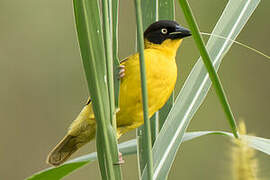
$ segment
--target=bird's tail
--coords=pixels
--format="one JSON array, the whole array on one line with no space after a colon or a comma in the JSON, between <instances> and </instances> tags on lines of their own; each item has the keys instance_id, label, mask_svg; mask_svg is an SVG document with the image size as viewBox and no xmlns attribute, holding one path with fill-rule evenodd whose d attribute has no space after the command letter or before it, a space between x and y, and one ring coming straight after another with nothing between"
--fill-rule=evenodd
<instances>
[{"instance_id":1,"label":"bird's tail","mask_svg":"<svg viewBox=\"0 0 270 180\"><path fill-rule=\"evenodd\" d=\"M49 154L47 159L47 163L51 164L52 165L57 166L63 163L64 162L78 149L76 141L76 137L74 137L70 135L66 135L56 146Z\"/></svg>"},{"instance_id":2,"label":"bird's tail","mask_svg":"<svg viewBox=\"0 0 270 180\"><path fill-rule=\"evenodd\" d=\"M92 109L91 104L92 103L88 103L83 109L76 119L75 119L71 125L67 134L55 147L49 154L47 158L47 163L48 163L52 165L57 166L63 163L76 151L82 146L91 140L94 139L96 132L96 123Z\"/></svg>"}]
</instances>

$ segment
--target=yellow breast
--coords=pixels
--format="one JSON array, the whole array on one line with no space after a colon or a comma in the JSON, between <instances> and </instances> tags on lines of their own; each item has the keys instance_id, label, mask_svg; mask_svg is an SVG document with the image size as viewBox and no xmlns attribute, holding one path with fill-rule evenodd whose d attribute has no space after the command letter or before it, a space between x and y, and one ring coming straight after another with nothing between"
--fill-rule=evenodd
<instances>
[{"instance_id":1,"label":"yellow breast","mask_svg":"<svg viewBox=\"0 0 270 180\"><path fill-rule=\"evenodd\" d=\"M174 88L176 82L177 76L177 67L175 61L175 52L173 55L171 52L158 49L154 48L149 48L144 50L145 59L146 67L146 73L148 94L148 98L149 116L150 117L164 105L170 96ZM125 67L125 77L121 80L120 93L120 110L117 116L117 122L118 126L130 126L131 129L136 128L143 124L143 114L142 107L141 86L140 76L139 61L139 55L135 54L127 59L123 64Z\"/></svg>"}]
</instances>

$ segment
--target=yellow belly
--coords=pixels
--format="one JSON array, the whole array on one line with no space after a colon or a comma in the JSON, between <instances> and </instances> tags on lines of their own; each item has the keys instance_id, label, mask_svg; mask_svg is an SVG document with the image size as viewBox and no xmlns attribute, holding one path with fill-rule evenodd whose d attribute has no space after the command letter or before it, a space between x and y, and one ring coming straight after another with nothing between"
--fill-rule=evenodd
<instances>
[{"instance_id":1,"label":"yellow belly","mask_svg":"<svg viewBox=\"0 0 270 180\"><path fill-rule=\"evenodd\" d=\"M176 82L177 76L177 68L174 57L170 58L165 54L158 50L152 49L146 49L144 52L145 56L146 72L147 82L148 96L149 118L164 105L170 96L174 88ZM125 67L125 75L121 81L120 90L120 110L117 116L117 125L124 130L119 133L122 134L143 124L143 118L142 103L140 74L139 63L139 55L135 54L122 63Z\"/></svg>"},{"instance_id":2,"label":"yellow belly","mask_svg":"<svg viewBox=\"0 0 270 180\"><path fill-rule=\"evenodd\" d=\"M145 55L146 71L148 94L148 98L149 118L164 105L170 96L174 88L177 77L177 67L175 61L174 56L169 56L162 51L154 49L145 49L144 51ZM120 64L125 65L125 76L121 79L120 90L120 110L117 114L118 137L127 132L142 125L144 121L143 116L140 75L139 56L138 54L134 54ZM93 138L95 134L95 128L96 124L92 108L92 103L85 106L77 118L73 122L70 127L68 134L74 136L78 136L78 139L85 139L86 142Z\"/></svg>"}]
</instances>

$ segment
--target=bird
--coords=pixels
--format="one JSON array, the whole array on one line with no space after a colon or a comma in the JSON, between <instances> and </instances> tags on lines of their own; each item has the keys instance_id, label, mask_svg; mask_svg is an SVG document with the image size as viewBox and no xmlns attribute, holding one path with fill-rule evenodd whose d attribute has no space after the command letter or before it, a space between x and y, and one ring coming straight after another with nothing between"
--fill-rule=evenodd
<instances>
[{"instance_id":1,"label":"bird","mask_svg":"<svg viewBox=\"0 0 270 180\"><path fill-rule=\"evenodd\" d=\"M175 59L177 51L180 45L185 37L191 36L190 30L179 25L176 21L168 20L159 20L150 25L144 32L144 51L146 71L149 118L156 112L163 107L171 95L175 86L177 79L177 67ZM140 70L139 53L135 53L120 62L119 77L120 81L119 110L116 114L117 130L117 138L126 133L140 126L144 123L143 117L142 98L140 75ZM47 158L47 163L56 166L60 165L66 161L71 155L81 147L95 138L96 134L96 121L92 107L92 103L89 97L87 102L75 120L71 124L67 133L64 137L49 154Z\"/></svg>"}]
</instances>

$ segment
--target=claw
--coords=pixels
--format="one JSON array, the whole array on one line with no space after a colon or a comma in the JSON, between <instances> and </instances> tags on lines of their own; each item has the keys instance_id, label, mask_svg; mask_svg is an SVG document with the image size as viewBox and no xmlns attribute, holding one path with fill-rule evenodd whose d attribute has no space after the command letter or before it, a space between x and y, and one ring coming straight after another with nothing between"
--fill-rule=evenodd
<instances>
[{"instance_id":1,"label":"claw","mask_svg":"<svg viewBox=\"0 0 270 180\"><path fill-rule=\"evenodd\" d=\"M119 65L119 79L122 79L125 75L125 66L123 65Z\"/></svg>"},{"instance_id":2,"label":"claw","mask_svg":"<svg viewBox=\"0 0 270 180\"><path fill-rule=\"evenodd\" d=\"M114 163L114 165L120 165L124 164L125 160L124 162L122 154L121 152L118 152L118 162Z\"/></svg>"}]
</instances>

